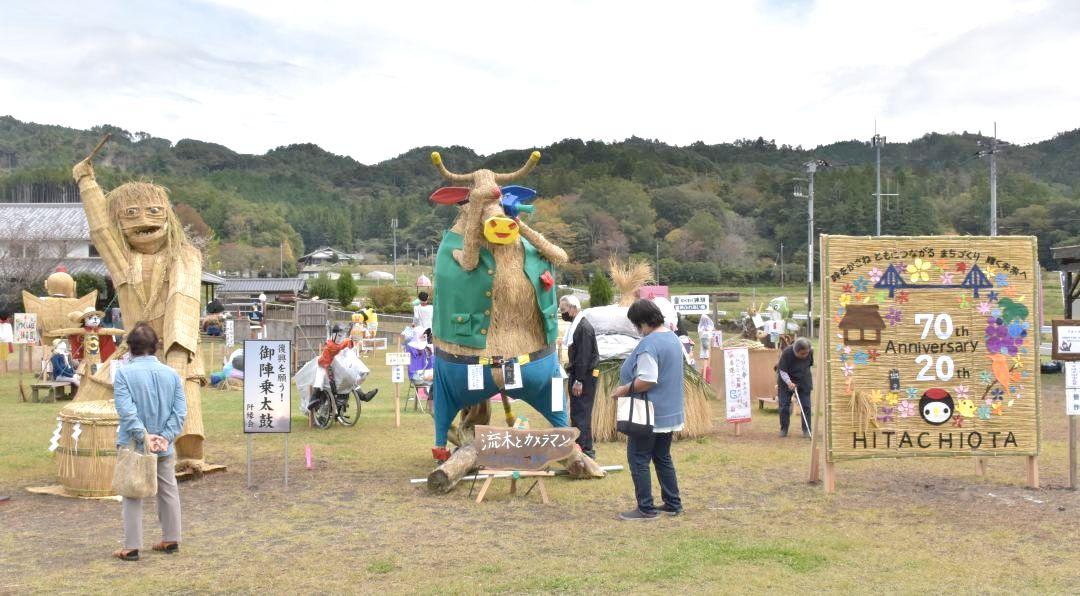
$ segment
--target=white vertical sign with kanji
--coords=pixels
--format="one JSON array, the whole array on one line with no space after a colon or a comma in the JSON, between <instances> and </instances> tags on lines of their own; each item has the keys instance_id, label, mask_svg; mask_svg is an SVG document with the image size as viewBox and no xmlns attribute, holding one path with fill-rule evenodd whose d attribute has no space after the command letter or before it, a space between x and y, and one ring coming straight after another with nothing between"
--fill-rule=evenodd
<instances>
[{"instance_id":1,"label":"white vertical sign with kanji","mask_svg":"<svg viewBox=\"0 0 1080 596\"><path fill-rule=\"evenodd\" d=\"M249 340L244 342L244 433L291 433L291 355L290 342L282 340Z\"/></svg>"},{"instance_id":2,"label":"white vertical sign with kanji","mask_svg":"<svg viewBox=\"0 0 1080 596\"><path fill-rule=\"evenodd\" d=\"M225 347L233 347L235 344L235 321L231 319L224 320L224 327Z\"/></svg>"},{"instance_id":3,"label":"white vertical sign with kanji","mask_svg":"<svg viewBox=\"0 0 1080 596\"><path fill-rule=\"evenodd\" d=\"M1080 416L1080 362L1076 361L1068 361L1064 363L1065 367L1065 397L1066 413L1069 415L1076 415Z\"/></svg>"},{"instance_id":4,"label":"white vertical sign with kanji","mask_svg":"<svg viewBox=\"0 0 1080 596\"><path fill-rule=\"evenodd\" d=\"M14 327L13 332L15 344L38 344L38 338L37 315L34 313L15 313L13 319Z\"/></svg>"},{"instance_id":5,"label":"white vertical sign with kanji","mask_svg":"<svg viewBox=\"0 0 1080 596\"><path fill-rule=\"evenodd\" d=\"M725 348L723 352L723 356L725 379L726 421L732 423L742 423L751 421L749 357L747 348Z\"/></svg>"}]
</instances>

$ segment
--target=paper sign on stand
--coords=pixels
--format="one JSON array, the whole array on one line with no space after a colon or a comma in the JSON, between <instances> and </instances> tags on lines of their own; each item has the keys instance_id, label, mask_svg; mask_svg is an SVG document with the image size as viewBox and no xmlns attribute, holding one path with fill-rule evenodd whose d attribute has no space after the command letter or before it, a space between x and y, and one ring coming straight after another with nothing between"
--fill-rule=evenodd
<instances>
[{"instance_id":1,"label":"paper sign on stand","mask_svg":"<svg viewBox=\"0 0 1080 596\"><path fill-rule=\"evenodd\" d=\"M224 321L225 347L229 348L235 346L235 321L231 319L228 319Z\"/></svg>"},{"instance_id":2,"label":"paper sign on stand","mask_svg":"<svg viewBox=\"0 0 1080 596\"><path fill-rule=\"evenodd\" d=\"M694 314L705 314L709 312L709 295L676 295L671 297L671 301L675 310L680 313L685 315Z\"/></svg>"},{"instance_id":3,"label":"paper sign on stand","mask_svg":"<svg viewBox=\"0 0 1080 596\"><path fill-rule=\"evenodd\" d=\"M740 424L751 421L751 407L749 357L748 348L742 348L728 348L723 350L723 358L725 377L726 420L736 425L736 435L740 434Z\"/></svg>"},{"instance_id":4,"label":"paper sign on stand","mask_svg":"<svg viewBox=\"0 0 1080 596\"><path fill-rule=\"evenodd\" d=\"M405 368L402 366L393 366L391 370L391 382L397 384L404 383L405 379Z\"/></svg>"},{"instance_id":5,"label":"paper sign on stand","mask_svg":"<svg viewBox=\"0 0 1080 596\"><path fill-rule=\"evenodd\" d=\"M1080 361L1068 361L1064 363L1065 367L1065 371L1066 415L1080 415Z\"/></svg>"},{"instance_id":6,"label":"paper sign on stand","mask_svg":"<svg viewBox=\"0 0 1080 596\"><path fill-rule=\"evenodd\" d=\"M13 317L14 329L14 344L38 344L38 338L37 315L34 313L15 313Z\"/></svg>"},{"instance_id":7,"label":"paper sign on stand","mask_svg":"<svg viewBox=\"0 0 1080 596\"><path fill-rule=\"evenodd\" d=\"M410 355L406 352L387 352L385 355L385 362L387 366L408 366L410 363Z\"/></svg>"},{"instance_id":8,"label":"paper sign on stand","mask_svg":"<svg viewBox=\"0 0 1080 596\"><path fill-rule=\"evenodd\" d=\"M244 344L244 388L243 429L247 437L248 457L248 485L251 486L251 460L252 438L253 434L284 433L285 467L284 485L288 486L288 435L291 431L291 398L292 374L290 342L285 340L246 340Z\"/></svg>"}]
</instances>

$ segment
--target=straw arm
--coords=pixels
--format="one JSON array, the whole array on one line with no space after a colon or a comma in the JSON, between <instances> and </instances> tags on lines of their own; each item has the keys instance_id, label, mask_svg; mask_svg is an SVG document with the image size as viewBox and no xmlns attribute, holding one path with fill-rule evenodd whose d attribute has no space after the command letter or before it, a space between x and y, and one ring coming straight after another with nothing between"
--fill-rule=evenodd
<instances>
[{"instance_id":1,"label":"straw arm","mask_svg":"<svg viewBox=\"0 0 1080 596\"><path fill-rule=\"evenodd\" d=\"M569 259L565 250L549 241L540 233L534 230L526 224L519 220L518 222L521 235L534 245L541 255L555 266L561 266L567 263Z\"/></svg>"},{"instance_id":2,"label":"straw arm","mask_svg":"<svg viewBox=\"0 0 1080 596\"><path fill-rule=\"evenodd\" d=\"M452 182L467 183L473 182L473 174L467 174L463 175L450 172L444 165L440 153L436 151L431 153L431 159L436 168L443 177Z\"/></svg>"},{"instance_id":3,"label":"straw arm","mask_svg":"<svg viewBox=\"0 0 1080 596\"><path fill-rule=\"evenodd\" d=\"M122 247L108 208L108 202L104 192L98 184L92 165L88 158L73 167L73 177L78 184L79 192L86 216L92 242L105 263L114 281L115 287L125 283L128 266L126 254Z\"/></svg>"},{"instance_id":4,"label":"straw arm","mask_svg":"<svg viewBox=\"0 0 1080 596\"><path fill-rule=\"evenodd\" d=\"M530 155L524 166L518 170L514 172L506 174L495 174L495 182L501 185L518 180L528 175L540 160L541 156L540 151L533 151Z\"/></svg>"}]
</instances>

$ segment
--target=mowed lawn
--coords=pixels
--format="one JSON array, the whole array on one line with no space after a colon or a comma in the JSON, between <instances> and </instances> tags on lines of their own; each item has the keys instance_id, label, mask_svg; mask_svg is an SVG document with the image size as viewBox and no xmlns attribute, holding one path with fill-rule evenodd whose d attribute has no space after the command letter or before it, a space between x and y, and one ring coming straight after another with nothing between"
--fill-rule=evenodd
<instances>
[{"instance_id":1,"label":"mowed lawn","mask_svg":"<svg viewBox=\"0 0 1080 596\"><path fill-rule=\"evenodd\" d=\"M181 484L184 533L182 552L174 557L145 552L142 562L126 563L109 558L121 538L119 503L32 495L24 487L53 484L55 464L47 449L60 404L20 403L14 374L0 377L0 495L12 496L0 509L0 593L613 593L676 594L683 593L928 592L1067 593L1080 591L1080 495L1067 489L1066 425L1061 375L1044 376L1042 490L1024 489L1022 458L992 458L987 477L976 476L972 459L886 460L838 464L838 492L832 496L806 483L809 442L799 438L778 439L776 412L755 410L748 432L737 438L723 420L722 404L713 401L714 435L678 444L673 449L686 510L685 516L642 523L619 522L617 512L633 507L630 474L619 471L602 480L574 481L561 477L548 482L553 504L544 507L536 493L510 500L507 481L496 482L485 504L473 503L466 483L449 495L434 495L408 481L430 472L431 417L409 410L395 429L392 393L387 367L376 364L370 384L382 390L354 427L312 431L298 414L289 443L290 486L283 486L282 436L254 437L254 488L246 487L240 394L206 390L203 395L208 461L228 465L228 472ZM622 444L598 445L601 464L626 464ZM160 538L153 506L146 506L146 548ZM304 445L314 450L314 470L304 470ZM520 403L516 408L536 424L540 417Z\"/></svg>"}]
</instances>

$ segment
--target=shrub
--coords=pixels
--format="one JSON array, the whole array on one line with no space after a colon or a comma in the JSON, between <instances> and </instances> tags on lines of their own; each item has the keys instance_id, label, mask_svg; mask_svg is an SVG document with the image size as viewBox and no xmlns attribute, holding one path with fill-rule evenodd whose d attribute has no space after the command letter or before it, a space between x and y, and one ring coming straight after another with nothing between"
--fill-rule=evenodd
<instances>
[{"instance_id":1,"label":"shrub","mask_svg":"<svg viewBox=\"0 0 1080 596\"><path fill-rule=\"evenodd\" d=\"M613 288L611 283L607 276L604 272L598 270L594 272L593 278L589 286L589 299L590 307L604 306L612 303L613 299Z\"/></svg>"},{"instance_id":2,"label":"shrub","mask_svg":"<svg viewBox=\"0 0 1080 596\"><path fill-rule=\"evenodd\" d=\"M322 299L331 300L335 299L336 295L336 289L334 281L330 279L327 273L323 272L316 277L307 279L307 290L309 295L313 297L317 296Z\"/></svg>"},{"instance_id":3,"label":"shrub","mask_svg":"<svg viewBox=\"0 0 1080 596\"><path fill-rule=\"evenodd\" d=\"M336 291L338 300L342 307L346 307L350 305L355 297L358 291L355 281L353 278L351 269L347 268L341 268L340 275L336 283Z\"/></svg>"},{"instance_id":4,"label":"shrub","mask_svg":"<svg viewBox=\"0 0 1080 596\"><path fill-rule=\"evenodd\" d=\"M376 311L386 313L394 313L411 312L409 287L386 285L372 288L369 291L369 296Z\"/></svg>"}]
</instances>

